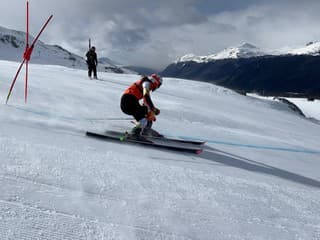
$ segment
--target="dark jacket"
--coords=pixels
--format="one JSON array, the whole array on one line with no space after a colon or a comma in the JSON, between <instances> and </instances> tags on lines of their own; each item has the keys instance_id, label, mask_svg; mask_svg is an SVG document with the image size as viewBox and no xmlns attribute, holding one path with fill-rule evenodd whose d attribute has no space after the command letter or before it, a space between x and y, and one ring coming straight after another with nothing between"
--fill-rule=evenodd
<instances>
[{"instance_id":1,"label":"dark jacket","mask_svg":"<svg viewBox=\"0 0 320 240\"><path fill-rule=\"evenodd\" d=\"M96 66L98 63L97 59L97 55L95 51L91 49L86 53L87 60L88 61L86 61L88 65L92 66Z\"/></svg>"}]
</instances>

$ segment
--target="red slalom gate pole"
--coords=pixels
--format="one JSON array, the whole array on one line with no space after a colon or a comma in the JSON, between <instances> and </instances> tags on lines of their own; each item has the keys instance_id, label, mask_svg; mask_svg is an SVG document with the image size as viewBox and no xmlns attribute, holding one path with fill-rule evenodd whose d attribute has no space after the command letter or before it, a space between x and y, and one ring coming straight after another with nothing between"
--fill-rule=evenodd
<instances>
[{"instance_id":1,"label":"red slalom gate pole","mask_svg":"<svg viewBox=\"0 0 320 240\"><path fill-rule=\"evenodd\" d=\"M9 92L6 99L6 104L7 104L12 92L12 90L16 81L17 78L20 72L22 67L26 60L27 59L23 59L23 60L20 65L16 74L14 78L10 88L9 91Z\"/></svg>"},{"instance_id":2,"label":"red slalom gate pole","mask_svg":"<svg viewBox=\"0 0 320 240\"><path fill-rule=\"evenodd\" d=\"M20 65L14 78L10 88L7 96L6 103L7 104L12 92L14 86L18 76L21 70L24 63L26 63L26 67L25 84L25 102L27 101L27 97L28 77L28 64L31 57L34 46L40 36L50 21L52 19L53 15L50 16L42 27L35 39L33 41L30 47L29 46L29 0L27 0L27 30L26 43L26 47L25 51L23 55L23 60Z\"/></svg>"},{"instance_id":3,"label":"red slalom gate pole","mask_svg":"<svg viewBox=\"0 0 320 240\"><path fill-rule=\"evenodd\" d=\"M25 75L26 73L25 78L25 103L27 103L27 99L28 91L27 92L28 86L28 65L29 61L26 61L26 71Z\"/></svg>"},{"instance_id":4,"label":"red slalom gate pole","mask_svg":"<svg viewBox=\"0 0 320 240\"><path fill-rule=\"evenodd\" d=\"M29 46L28 47L29 41L29 1L27 0L27 7L26 22L26 28L27 32L26 39L27 49Z\"/></svg>"},{"instance_id":5,"label":"red slalom gate pole","mask_svg":"<svg viewBox=\"0 0 320 240\"><path fill-rule=\"evenodd\" d=\"M36 37L29 48L28 46L24 55L24 57L26 60L26 71L25 88L25 102L27 102L27 96L28 78L28 64L31 57L34 46L40 36L52 18L53 16L52 14L47 20Z\"/></svg>"},{"instance_id":6,"label":"red slalom gate pole","mask_svg":"<svg viewBox=\"0 0 320 240\"><path fill-rule=\"evenodd\" d=\"M29 1L27 0L27 6L26 23L26 52L29 47ZM25 81L25 104L27 101L27 97L28 81L28 64L29 60L26 60L26 64Z\"/></svg>"},{"instance_id":7,"label":"red slalom gate pole","mask_svg":"<svg viewBox=\"0 0 320 240\"><path fill-rule=\"evenodd\" d=\"M32 43L30 48L34 49L33 48L36 42L46 27L52 18L53 16L52 14L47 20L36 37Z\"/></svg>"}]
</instances>

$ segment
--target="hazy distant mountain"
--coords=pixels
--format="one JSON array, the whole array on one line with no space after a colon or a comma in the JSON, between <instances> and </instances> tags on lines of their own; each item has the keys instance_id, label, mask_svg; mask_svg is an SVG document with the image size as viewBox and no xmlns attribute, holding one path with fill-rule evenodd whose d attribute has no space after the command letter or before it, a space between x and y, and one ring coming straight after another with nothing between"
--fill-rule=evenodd
<instances>
[{"instance_id":1,"label":"hazy distant mountain","mask_svg":"<svg viewBox=\"0 0 320 240\"><path fill-rule=\"evenodd\" d=\"M157 70L145 67L135 66L125 66L126 69L129 69L135 72L136 72L141 75L151 75L151 74L159 72L158 70L157 72Z\"/></svg>"},{"instance_id":2,"label":"hazy distant mountain","mask_svg":"<svg viewBox=\"0 0 320 240\"><path fill-rule=\"evenodd\" d=\"M110 58L105 57L101 57L99 58L98 56L98 62L102 64L106 64L119 66L121 64L117 62L110 59Z\"/></svg>"},{"instance_id":3,"label":"hazy distant mountain","mask_svg":"<svg viewBox=\"0 0 320 240\"><path fill-rule=\"evenodd\" d=\"M219 53L200 57L192 56L179 58L177 61L169 65L161 74L168 77L174 77L192 79L203 81L211 82L233 89L245 91L253 91L262 92L266 94L282 94L286 92L290 92L320 96L320 81L318 80L320 75L320 54L319 56L320 42L311 43L302 48L294 49L288 49L287 51L279 53L264 53L252 45L245 44L235 48L229 48Z\"/></svg>"},{"instance_id":4,"label":"hazy distant mountain","mask_svg":"<svg viewBox=\"0 0 320 240\"><path fill-rule=\"evenodd\" d=\"M53 65L60 65L73 68L83 69L87 69L87 65L84 57L74 54L63 48L57 45L50 45L46 44L39 40L36 44L31 57L31 62L33 63ZM12 61L16 61L20 62L25 49L26 43L26 33L9 29L0 26L0 59ZM123 73L132 73L132 71L115 65L106 61L101 61L98 66L98 70L101 71ZM29 41L32 42L34 38L31 36L29 36Z\"/></svg>"}]
</instances>

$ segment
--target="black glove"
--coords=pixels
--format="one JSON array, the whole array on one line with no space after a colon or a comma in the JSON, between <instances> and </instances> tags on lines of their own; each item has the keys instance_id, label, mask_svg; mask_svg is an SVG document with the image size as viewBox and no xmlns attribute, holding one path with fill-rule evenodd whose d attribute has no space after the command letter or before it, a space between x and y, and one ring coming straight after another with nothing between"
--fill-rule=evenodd
<instances>
[{"instance_id":1,"label":"black glove","mask_svg":"<svg viewBox=\"0 0 320 240\"><path fill-rule=\"evenodd\" d=\"M155 115L159 115L160 113L160 109L154 107L152 110L153 111Z\"/></svg>"}]
</instances>

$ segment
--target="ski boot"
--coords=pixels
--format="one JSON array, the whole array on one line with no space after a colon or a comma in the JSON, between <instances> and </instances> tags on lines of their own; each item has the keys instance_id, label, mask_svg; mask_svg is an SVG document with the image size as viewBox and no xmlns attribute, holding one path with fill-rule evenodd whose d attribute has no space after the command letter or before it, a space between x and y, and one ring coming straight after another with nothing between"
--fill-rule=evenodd
<instances>
[{"instance_id":1,"label":"ski boot","mask_svg":"<svg viewBox=\"0 0 320 240\"><path fill-rule=\"evenodd\" d=\"M142 137L142 133L147 124L147 120L148 119L144 118L142 119L141 119L131 131L128 135L129 138L136 139L144 140L143 135Z\"/></svg>"},{"instance_id":2,"label":"ski boot","mask_svg":"<svg viewBox=\"0 0 320 240\"><path fill-rule=\"evenodd\" d=\"M136 137L140 136L142 129L139 123L130 131L132 132L128 133L131 135L129 136Z\"/></svg>"},{"instance_id":3,"label":"ski boot","mask_svg":"<svg viewBox=\"0 0 320 240\"><path fill-rule=\"evenodd\" d=\"M153 122L148 120L146 125L141 133L141 135L147 136L151 136L151 129Z\"/></svg>"}]
</instances>

